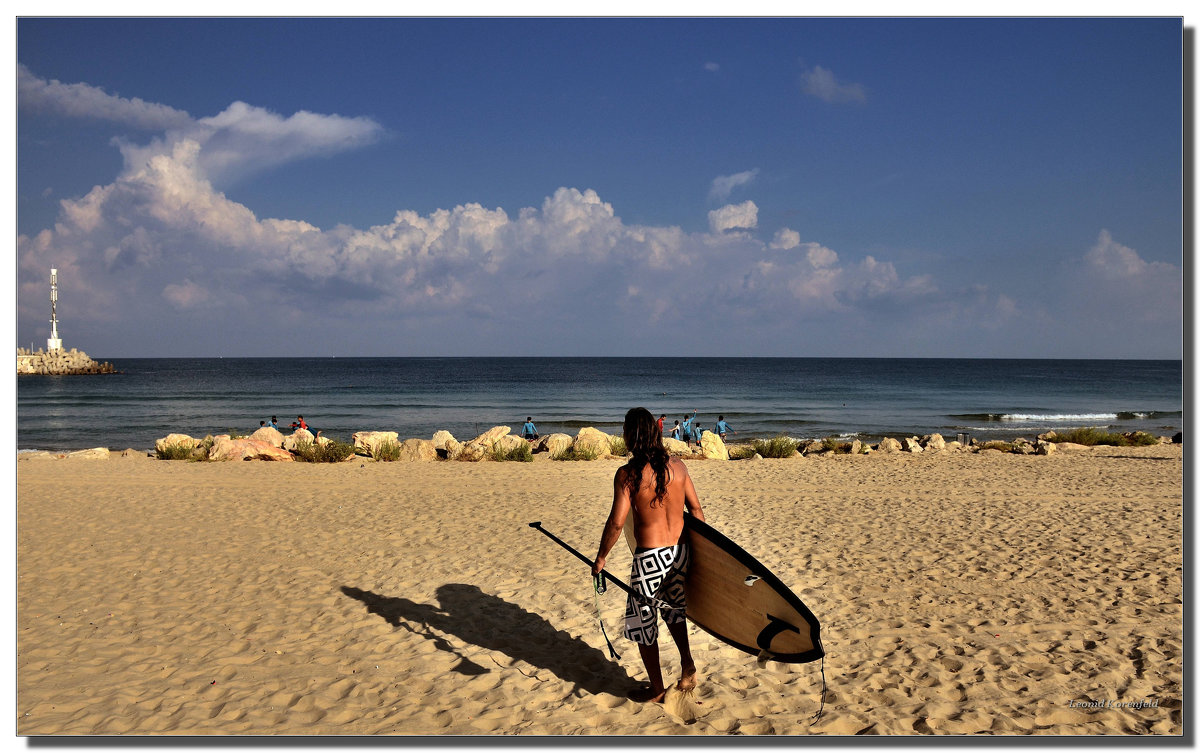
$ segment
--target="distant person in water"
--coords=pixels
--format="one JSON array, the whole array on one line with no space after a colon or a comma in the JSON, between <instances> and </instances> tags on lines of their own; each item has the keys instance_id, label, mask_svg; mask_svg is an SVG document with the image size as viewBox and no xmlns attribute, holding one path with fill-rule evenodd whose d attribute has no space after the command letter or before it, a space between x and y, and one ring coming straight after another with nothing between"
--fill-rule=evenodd
<instances>
[{"instance_id":1,"label":"distant person in water","mask_svg":"<svg viewBox=\"0 0 1200 753\"><path fill-rule=\"evenodd\" d=\"M670 457L664 446L653 415L645 408L634 408L627 413L623 427L623 437L631 455L630 461L615 472L612 508L604 527L592 573L597 576L604 568L608 554L621 537L626 520L631 515L636 546L630 579L631 593L627 601L623 635L636 643L649 678L649 686L639 688L628 694L632 700L644 702L662 702L666 693L660 662L658 643L658 618L661 614L679 651L681 675L677 688L690 691L696 684L696 667L690 649L686 619L686 599L684 581L690 557L690 547L682 538L685 510L701 522L705 520L694 485L682 460Z\"/></svg>"},{"instance_id":2,"label":"distant person in water","mask_svg":"<svg viewBox=\"0 0 1200 753\"><path fill-rule=\"evenodd\" d=\"M716 432L721 438L724 441L728 432L738 433L732 429L725 420L723 415L720 415L716 424Z\"/></svg>"},{"instance_id":3,"label":"distant person in water","mask_svg":"<svg viewBox=\"0 0 1200 753\"><path fill-rule=\"evenodd\" d=\"M691 417L686 416L686 413L683 417L684 420L681 426L682 436L690 448L692 443L693 427L693 423L698 412L694 410ZM697 433L697 441L699 440L698 431Z\"/></svg>"},{"instance_id":4,"label":"distant person in water","mask_svg":"<svg viewBox=\"0 0 1200 753\"><path fill-rule=\"evenodd\" d=\"M539 435L536 427L532 421L532 417L528 417L523 427L523 437L528 441L532 441L538 439Z\"/></svg>"}]
</instances>

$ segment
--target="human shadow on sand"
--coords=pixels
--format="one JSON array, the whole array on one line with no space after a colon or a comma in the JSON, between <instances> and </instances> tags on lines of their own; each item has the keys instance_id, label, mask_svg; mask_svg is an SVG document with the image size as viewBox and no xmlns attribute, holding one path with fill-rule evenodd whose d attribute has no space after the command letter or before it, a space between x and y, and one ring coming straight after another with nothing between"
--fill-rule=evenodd
<instances>
[{"instance_id":1,"label":"human shadow on sand","mask_svg":"<svg viewBox=\"0 0 1200 753\"><path fill-rule=\"evenodd\" d=\"M364 603L370 613L378 615L393 626L407 630L431 640L437 648L460 658L453 671L469 675L485 674L491 670L468 658L463 647L455 648L445 637L435 634L432 630L454 636L465 643L503 653L513 659L546 669L574 687L573 692L624 694L636 684L621 665L607 657L605 653L554 627L543 618L495 596L482 592L478 587L464 584L446 584L436 590L439 606L418 603L401 597L389 597L347 586L340 588L344 594Z\"/></svg>"}]
</instances>

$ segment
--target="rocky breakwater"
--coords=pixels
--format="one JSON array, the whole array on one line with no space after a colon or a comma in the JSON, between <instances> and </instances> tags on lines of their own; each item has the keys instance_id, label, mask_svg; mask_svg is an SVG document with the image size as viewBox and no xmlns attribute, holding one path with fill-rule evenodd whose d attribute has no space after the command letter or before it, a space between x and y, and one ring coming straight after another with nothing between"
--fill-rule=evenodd
<instances>
[{"instance_id":1,"label":"rocky breakwater","mask_svg":"<svg viewBox=\"0 0 1200 753\"><path fill-rule=\"evenodd\" d=\"M117 373L115 368L111 363L94 361L85 353L76 349L65 350L59 349L48 351L40 349L34 352L20 347L17 352L17 373L31 375L65 375L88 374L106 374Z\"/></svg>"}]
</instances>

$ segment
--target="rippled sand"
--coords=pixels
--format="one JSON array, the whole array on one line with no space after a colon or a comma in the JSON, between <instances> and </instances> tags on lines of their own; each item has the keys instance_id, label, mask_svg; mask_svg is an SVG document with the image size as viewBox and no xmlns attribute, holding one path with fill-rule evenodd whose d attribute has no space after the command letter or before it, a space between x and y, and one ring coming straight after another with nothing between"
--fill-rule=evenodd
<instances>
[{"instance_id":1,"label":"rippled sand","mask_svg":"<svg viewBox=\"0 0 1200 753\"><path fill-rule=\"evenodd\" d=\"M18 459L17 728L21 735L66 734L788 734L1182 734L1182 448L1100 449L1045 457L962 453L689 463L710 523L747 548L797 592L822 623L827 691L821 719L821 665L758 664L693 627L692 642L702 676L695 723L624 697L644 676L635 646L618 637L624 595L615 588L599 599L601 614L622 659L608 659L587 567L526 525L533 520L592 555L609 506L616 461L507 463L196 464L113 457L108 460ZM664 634L667 679L678 674L678 658ZM624 577L629 555L617 548L609 567ZM1147 708L1116 707L1145 699Z\"/></svg>"}]
</instances>

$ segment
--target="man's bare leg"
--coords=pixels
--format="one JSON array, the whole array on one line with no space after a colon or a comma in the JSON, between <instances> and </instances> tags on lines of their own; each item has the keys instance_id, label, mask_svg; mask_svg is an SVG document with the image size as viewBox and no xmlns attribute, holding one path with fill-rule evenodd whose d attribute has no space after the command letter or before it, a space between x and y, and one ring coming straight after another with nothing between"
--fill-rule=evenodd
<instances>
[{"instance_id":1,"label":"man's bare leg","mask_svg":"<svg viewBox=\"0 0 1200 753\"><path fill-rule=\"evenodd\" d=\"M679 621L678 623L668 624L668 629L674 640L679 651L681 664L681 678L677 686L679 690L686 691L694 689L697 683L697 673L694 661L691 653L686 621Z\"/></svg>"},{"instance_id":2,"label":"man's bare leg","mask_svg":"<svg viewBox=\"0 0 1200 753\"><path fill-rule=\"evenodd\" d=\"M662 702L666 692L662 676L658 644L647 645L637 644L650 681L650 689L639 688L630 693L630 698L635 701L646 702L650 701L657 702Z\"/></svg>"}]
</instances>

